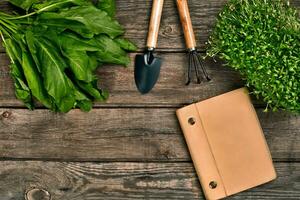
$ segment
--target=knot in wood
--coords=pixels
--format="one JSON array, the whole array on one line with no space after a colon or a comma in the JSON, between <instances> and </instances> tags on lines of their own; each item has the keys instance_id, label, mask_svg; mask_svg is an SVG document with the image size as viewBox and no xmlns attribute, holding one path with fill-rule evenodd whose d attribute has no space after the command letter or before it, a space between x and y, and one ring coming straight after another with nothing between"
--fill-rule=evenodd
<instances>
[{"instance_id":1,"label":"knot in wood","mask_svg":"<svg viewBox=\"0 0 300 200\"><path fill-rule=\"evenodd\" d=\"M49 192L43 189L35 188L28 190L25 194L25 200L51 200L51 196Z\"/></svg>"},{"instance_id":2,"label":"knot in wood","mask_svg":"<svg viewBox=\"0 0 300 200\"><path fill-rule=\"evenodd\" d=\"M164 34L166 35L172 33L173 30L171 26L166 26L164 30Z\"/></svg>"},{"instance_id":3,"label":"knot in wood","mask_svg":"<svg viewBox=\"0 0 300 200\"><path fill-rule=\"evenodd\" d=\"M8 111L6 111L2 113L2 117L5 118L9 118L10 117L12 113Z\"/></svg>"}]
</instances>

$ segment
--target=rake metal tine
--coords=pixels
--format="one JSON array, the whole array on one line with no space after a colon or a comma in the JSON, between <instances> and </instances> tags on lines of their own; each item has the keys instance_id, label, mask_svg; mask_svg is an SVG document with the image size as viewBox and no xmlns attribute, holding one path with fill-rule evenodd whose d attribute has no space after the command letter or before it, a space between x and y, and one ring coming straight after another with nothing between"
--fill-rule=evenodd
<instances>
[{"instance_id":1,"label":"rake metal tine","mask_svg":"<svg viewBox=\"0 0 300 200\"><path fill-rule=\"evenodd\" d=\"M197 60L203 72L205 77L207 80L208 81L212 80L211 79L208 74L205 66L203 61L200 57L200 55L196 53Z\"/></svg>"},{"instance_id":2,"label":"rake metal tine","mask_svg":"<svg viewBox=\"0 0 300 200\"><path fill-rule=\"evenodd\" d=\"M197 81L198 84L202 83L201 82L200 74L199 70L199 66L197 64L197 55L196 51L192 51L194 52L191 52L193 58L193 62L195 70ZM198 61L199 63L199 60Z\"/></svg>"},{"instance_id":3,"label":"rake metal tine","mask_svg":"<svg viewBox=\"0 0 300 200\"><path fill-rule=\"evenodd\" d=\"M191 76L192 70L191 66L192 62L192 57L190 53L189 56L189 63L187 72L187 76L186 85L189 85L191 81Z\"/></svg>"}]
</instances>

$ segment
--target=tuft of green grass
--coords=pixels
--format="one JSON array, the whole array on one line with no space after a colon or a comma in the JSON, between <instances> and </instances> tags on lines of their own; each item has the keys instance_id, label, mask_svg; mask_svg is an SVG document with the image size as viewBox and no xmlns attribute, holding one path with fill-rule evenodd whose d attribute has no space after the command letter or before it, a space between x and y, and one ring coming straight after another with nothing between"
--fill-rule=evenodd
<instances>
[{"instance_id":1,"label":"tuft of green grass","mask_svg":"<svg viewBox=\"0 0 300 200\"><path fill-rule=\"evenodd\" d=\"M300 23L299 14L296 9L291 7L288 1L282 0L230 0L218 17L217 22L208 43L209 47L207 55L212 57L217 56L224 60L227 65L239 71L246 81L247 87L248 85L256 96L263 99L267 104L267 109L270 108L275 111L279 109L286 110L300 114Z\"/></svg>"}]
</instances>

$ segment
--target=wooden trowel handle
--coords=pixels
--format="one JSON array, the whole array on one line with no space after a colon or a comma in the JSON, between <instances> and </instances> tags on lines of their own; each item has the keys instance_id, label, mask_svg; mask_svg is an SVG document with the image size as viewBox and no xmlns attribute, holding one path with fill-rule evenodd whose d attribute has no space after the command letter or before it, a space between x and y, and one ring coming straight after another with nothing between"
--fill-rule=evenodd
<instances>
[{"instance_id":1,"label":"wooden trowel handle","mask_svg":"<svg viewBox=\"0 0 300 200\"><path fill-rule=\"evenodd\" d=\"M186 45L188 49L195 49L196 47L196 41L192 25L188 4L187 0L176 0L179 14L180 15L180 19L183 29L186 42Z\"/></svg>"},{"instance_id":2,"label":"wooden trowel handle","mask_svg":"<svg viewBox=\"0 0 300 200\"><path fill-rule=\"evenodd\" d=\"M149 26L149 30L147 43L147 47L151 49L154 48L156 48L160 24L162 13L164 0L153 0L153 3L151 17Z\"/></svg>"}]
</instances>

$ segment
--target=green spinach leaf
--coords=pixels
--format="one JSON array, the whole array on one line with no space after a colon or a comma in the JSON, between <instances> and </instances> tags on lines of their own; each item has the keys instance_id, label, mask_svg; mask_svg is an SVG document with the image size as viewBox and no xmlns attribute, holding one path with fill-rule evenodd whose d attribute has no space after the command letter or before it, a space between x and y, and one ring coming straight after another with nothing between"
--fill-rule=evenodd
<instances>
[{"instance_id":1,"label":"green spinach leaf","mask_svg":"<svg viewBox=\"0 0 300 200\"><path fill-rule=\"evenodd\" d=\"M10 0L8 1L26 11L26 15L8 14L0 11L0 35L7 53L11 61L10 68L11 75L14 81L16 97L22 101L30 109L34 109L34 104L35 100L39 101L46 107L54 111L61 112L67 112L74 108L79 108L84 111L92 110L93 100L104 101L109 97L108 92L98 87L98 78L95 73L96 69L105 63L127 65L130 61L126 51L132 51L136 50L136 46L129 41L121 38L124 31L118 22L114 19L115 11L115 2L112 0L102 0L95 5L95 1L85 0Z\"/></svg>"},{"instance_id":2,"label":"green spinach leaf","mask_svg":"<svg viewBox=\"0 0 300 200\"><path fill-rule=\"evenodd\" d=\"M117 37L119 38L114 39L114 40L123 50L130 51L135 51L137 50L137 46L135 44L128 40L123 38Z\"/></svg>"},{"instance_id":3,"label":"green spinach leaf","mask_svg":"<svg viewBox=\"0 0 300 200\"><path fill-rule=\"evenodd\" d=\"M39 2L39 0L9 0L9 2L16 6L25 10L29 10L32 6L34 3Z\"/></svg>"},{"instance_id":4,"label":"green spinach leaf","mask_svg":"<svg viewBox=\"0 0 300 200\"><path fill-rule=\"evenodd\" d=\"M15 94L17 98L17 99L21 100L30 110L33 110L34 109L34 105L31 92L30 89L25 81L25 79L23 74L21 71L21 67L18 62L10 65L11 73L11 75L14 81L15 90Z\"/></svg>"},{"instance_id":5,"label":"green spinach leaf","mask_svg":"<svg viewBox=\"0 0 300 200\"><path fill-rule=\"evenodd\" d=\"M107 12L108 15L113 18L115 16L116 10L116 5L115 0L99 0L96 5L97 9L98 7L99 9L104 11Z\"/></svg>"},{"instance_id":6,"label":"green spinach leaf","mask_svg":"<svg viewBox=\"0 0 300 200\"><path fill-rule=\"evenodd\" d=\"M93 105L92 101L84 94L78 90L75 91L76 104L82 111L87 112L91 110Z\"/></svg>"},{"instance_id":7,"label":"green spinach leaf","mask_svg":"<svg viewBox=\"0 0 300 200\"><path fill-rule=\"evenodd\" d=\"M119 46L117 42L107 36L102 34L103 35L100 35L95 37L95 41L98 47L102 49L104 49L104 51L98 51L96 54L99 62L104 63L112 63L127 66L130 62L130 58L128 57L126 52Z\"/></svg>"},{"instance_id":8,"label":"green spinach leaf","mask_svg":"<svg viewBox=\"0 0 300 200\"><path fill-rule=\"evenodd\" d=\"M106 34L112 38L114 38L123 34L124 32L123 28L120 25L117 21L108 16L106 12L98 9L94 6L92 5L88 5L90 6L83 6L73 7L67 10L65 10L59 13L57 13L57 15L64 19L77 21L85 25L89 30L95 34Z\"/></svg>"},{"instance_id":9,"label":"green spinach leaf","mask_svg":"<svg viewBox=\"0 0 300 200\"><path fill-rule=\"evenodd\" d=\"M24 102L24 103L28 108L32 110L34 107L32 96L31 92L26 82L25 81L25 77L20 62L22 62L21 56L22 52L18 46L14 41L10 39L3 40L6 51L10 58L12 63L10 65L10 73L14 81L15 90L15 94L18 99Z\"/></svg>"},{"instance_id":10,"label":"green spinach leaf","mask_svg":"<svg viewBox=\"0 0 300 200\"><path fill-rule=\"evenodd\" d=\"M98 89L97 84L97 80L94 81L90 83L86 83L81 81L76 80L76 85L88 95L94 99L94 100L103 101L107 99L107 98L104 94L103 96L102 90Z\"/></svg>"},{"instance_id":11,"label":"green spinach leaf","mask_svg":"<svg viewBox=\"0 0 300 200\"><path fill-rule=\"evenodd\" d=\"M38 59L37 55L38 53L36 47L34 43L34 36L32 31L28 30L27 30L25 34L25 36L28 47L29 50L36 65L39 72L40 74L42 70L40 68L41 65Z\"/></svg>"},{"instance_id":12,"label":"green spinach leaf","mask_svg":"<svg viewBox=\"0 0 300 200\"><path fill-rule=\"evenodd\" d=\"M53 104L50 99L46 91L43 87L42 81L35 66L31 57L27 52L23 52L22 55L22 66L26 80L34 97L42 103L43 103L43 105L50 109L53 109Z\"/></svg>"},{"instance_id":13,"label":"green spinach leaf","mask_svg":"<svg viewBox=\"0 0 300 200\"><path fill-rule=\"evenodd\" d=\"M41 38L37 38L39 40L35 39L35 44L39 52L38 57L41 64L42 71L42 75L44 80L44 84L46 89L50 95L54 98L56 103L60 103L60 102L64 97L68 95L70 91L70 87L66 76L64 72L64 71L67 67L66 63L60 55L58 50L55 47L55 46L45 39Z\"/></svg>"},{"instance_id":14,"label":"green spinach leaf","mask_svg":"<svg viewBox=\"0 0 300 200\"><path fill-rule=\"evenodd\" d=\"M93 31L92 31L82 23L81 22L70 19L63 18L63 17L56 13L47 12L43 12L45 13L41 13L37 18L36 21L39 25L46 26L50 29L54 28L61 31L58 32L62 32L66 30L70 30L80 35L85 38L92 38L95 36L94 35Z\"/></svg>"},{"instance_id":15,"label":"green spinach leaf","mask_svg":"<svg viewBox=\"0 0 300 200\"><path fill-rule=\"evenodd\" d=\"M61 33L58 38L60 48L64 50L68 50L85 51L89 51L91 52L96 51L100 51L105 50L101 48L100 49L95 40L91 39L86 39L81 37L77 35L72 33L64 32L65 33Z\"/></svg>"},{"instance_id":16,"label":"green spinach leaf","mask_svg":"<svg viewBox=\"0 0 300 200\"><path fill-rule=\"evenodd\" d=\"M92 3L88 0L46 0L42 1L36 1L39 2L33 5L33 9L38 10L52 11L58 10L63 8L67 8L71 6L69 5L91 5Z\"/></svg>"},{"instance_id":17,"label":"green spinach leaf","mask_svg":"<svg viewBox=\"0 0 300 200\"><path fill-rule=\"evenodd\" d=\"M89 57L86 52L82 51L73 50L69 49L63 53L68 60L69 61L69 65L76 78L81 81L87 82L91 82L94 78L94 76L91 69L89 67Z\"/></svg>"}]
</instances>

